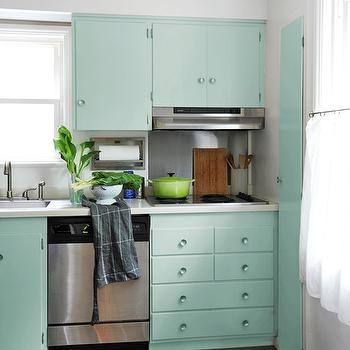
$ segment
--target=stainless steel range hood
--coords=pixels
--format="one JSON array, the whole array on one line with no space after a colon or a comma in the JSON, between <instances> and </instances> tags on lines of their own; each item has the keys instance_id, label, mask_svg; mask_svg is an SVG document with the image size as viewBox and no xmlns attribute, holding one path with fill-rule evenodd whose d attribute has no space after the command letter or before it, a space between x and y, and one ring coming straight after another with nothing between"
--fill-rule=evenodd
<instances>
[{"instance_id":1,"label":"stainless steel range hood","mask_svg":"<svg viewBox=\"0 0 350 350\"><path fill-rule=\"evenodd\" d=\"M265 125L265 108L232 108L200 107L153 107L152 118L153 130L252 130L263 129Z\"/></svg>"}]
</instances>

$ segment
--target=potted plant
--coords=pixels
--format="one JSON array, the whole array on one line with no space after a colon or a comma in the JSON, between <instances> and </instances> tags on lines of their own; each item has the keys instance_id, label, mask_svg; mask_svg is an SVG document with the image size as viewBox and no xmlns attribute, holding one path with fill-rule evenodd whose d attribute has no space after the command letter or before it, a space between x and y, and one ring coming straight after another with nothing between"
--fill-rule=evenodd
<instances>
[{"instance_id":1,"label":"potted plant","mask_svg":"<svg viewBox=\"0 0 350 350\"><path fill-rule=\"evenodd\" d=\"M142 183L142 177L135 174L131 174L123 172L107 172L99 171L97 172L93 172L91 178L87 180L78 179L72 186L75 191L80 191L85 188L90 187L94 195L100 204L101 203L110 204L116 196L118 196L122 190L124 184L131 188L137 190L139 189Z\"/></svg>"},{"instance_id":2,"label":"potted plant","mask_svg":"<svg viewBox=\"0 0 350 350\"><path fill-rule=\"evenodd\" d=\"M93 151L94 141L85 141L79 145L80 151L81 152L77 152L77 148L73 142L71 133L65 126L61 125L58 129L58 133L57 138L53 140L55 148L60 154L61 158L66 162L67 169L70 174L71 184L73 184L81 179L84 169L89 166L91 160L99 151ZM72 203L79 204L81 203L81 199L82 191L73 191L70 185L70 199Z\"/></svg>"}]
</instances>

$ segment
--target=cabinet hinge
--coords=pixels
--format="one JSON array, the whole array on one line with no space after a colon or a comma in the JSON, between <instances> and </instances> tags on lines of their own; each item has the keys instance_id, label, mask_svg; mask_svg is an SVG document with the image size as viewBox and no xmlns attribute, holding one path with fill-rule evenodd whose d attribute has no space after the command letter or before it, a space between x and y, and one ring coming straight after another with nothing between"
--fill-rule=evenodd
<instances>
[{"instance_id":1,"label":"cabinet hinge","mask_svg":"<svg viewBox=\"0 0 350 350\"><path fill-rule=\"evenodd\" d=\"M146 31L146 37L149 38L149 28L147 28Z\"/></svg>"},{"instance_id":2,"label":"cabinet hinge","mask_svg":"<svg viewBox=\"0 0 350 350\"><path fill-rule=\"evenodd\" d=\"M150 35L153 40L154 33L153 35L153 28L151 28L150 31Z\"/></svg>"},{"instance_id":3,"label":"cabinet hinge","mask_svg":"<svg viewBox=\"0 0 350 350\"><path fill-rule=\"evenodd\" d=\"M259 33L259 42L263 41L262 40L262 35L260 31Z\"/></svg>"},{"instance_id":4,"label":"cabinet hinge","mask_svg":"<svg viewBox=\"0 0 350 350\"><path fill-rule=\"evenodd\" d=\"M259 102L261 102L262 95L260 91L259 94Z\"/></svg>"},{"instance_id":5,"label":"cabinet hinge","mask_svg":"<svg viewBox=\"0 0 350 350\"><path fill-rule=\"evenodd\" d=\"M303 35L302 40L302 47L306 46L305 45L305 39Z\"/></svg>"},{"instance_id":6,"label":"cabinet hinge","mask_svg":"<svg viewBox=\"0 0 350 350\"><path fill-rule=\"evenodd\" d=\"M41 238L41 249L44 250L44 240L45 239Z\"/></svg>"},{"instance_id":7,"label":"cabinet hinge","mask_svg":"<svg viewBox=\"0 0 350 350\"><path fill-rule=\"evenodd\" d=\"M45 337L43 332L42 331L41 338L41 343L44 344L44 339Z\"/></svg>"},{"instance_id":8,"label":"cabinet hinge","mask_svg":"<svg viewBox=\"0 0 350 350\"><path fill-rule=\"evenodd\" d=\"M150 92L150 98L152 102L153 100L153 91Z\"/></svg>"}]
</instances>

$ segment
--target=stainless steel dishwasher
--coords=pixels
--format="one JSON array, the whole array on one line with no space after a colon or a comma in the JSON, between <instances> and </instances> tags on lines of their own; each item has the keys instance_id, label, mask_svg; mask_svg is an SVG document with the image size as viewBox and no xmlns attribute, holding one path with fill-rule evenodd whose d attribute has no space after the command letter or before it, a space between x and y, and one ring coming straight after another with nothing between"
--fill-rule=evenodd
<instances>
[{"instance_id":1,"label":"stainless steel dishwasher","mask_svg":"<svg viewBox=\"0 0 350 350\"><path fill-rule=\"evenodd\" d=\"M145 215L132 216L134 238L141 272L141 279L111 284L98 290L98 300L100 323L91 326L91 319L93 307L93 287L94 253L91 217L68 217L48 218L48 240L49 244L48 253L48 344L50 350L77 349L111 349L115 350L134 349L148 349L149 331L149 217Z\"/></svg>"}]
</instances>

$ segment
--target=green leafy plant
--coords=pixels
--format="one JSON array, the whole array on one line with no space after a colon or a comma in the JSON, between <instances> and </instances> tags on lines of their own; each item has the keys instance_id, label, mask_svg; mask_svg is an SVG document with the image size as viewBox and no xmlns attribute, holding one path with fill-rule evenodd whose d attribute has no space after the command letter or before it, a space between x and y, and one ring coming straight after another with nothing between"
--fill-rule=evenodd
<instances>
[{"instance_id":1,"label":"green leafy plant","mask_svg":"<svg viewBox=\"0 0 350 350\"><path fill-rule=\"evenodd\" d=\"M78 159L78 163L75 162L77 155L77 148L73 142L73 139L71 133L65 126L61 125L58 129L58 133L57 138L53 140L55 148L60 154L61 158L66 162L67 168L70 174L75 176L78 179L80 179L83 171L90 163L92 158L100 151L93 151L94 141L85 141L79 145L80 149Z\"/></svg>"},{"instance_id":2,"label":"green leafy plant","mask_svg":"<svg viewBox=\"0 0 350 350\"><path fill-rule=\"evenodd\" d=\"M142 183L142 177L138 175L121 172L93 172L91 178L87 180L82 180L80 179L71 186L76 191L83 189L87 187L106 186L123 185L127 185L131 189L135 189L135 190L139 189Z\"/></svg>"}]
</instances>

